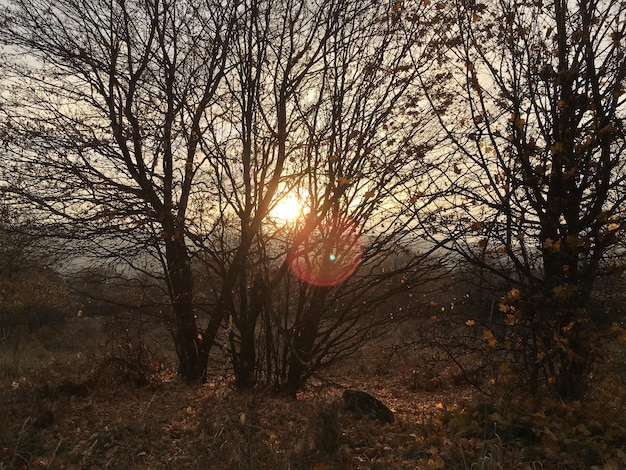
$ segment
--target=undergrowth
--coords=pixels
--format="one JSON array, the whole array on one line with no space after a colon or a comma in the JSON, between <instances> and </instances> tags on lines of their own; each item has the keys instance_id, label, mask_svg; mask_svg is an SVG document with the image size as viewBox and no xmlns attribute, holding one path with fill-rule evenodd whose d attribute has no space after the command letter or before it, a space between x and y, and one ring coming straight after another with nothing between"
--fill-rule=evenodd
<instances>
[{"instance_id":1,"label":"undergrowth","mask_svg":"<svg viewBox=\"0 0 626 470\"><path fill-rule=\"evenodd\" d=\"M43 336L29 336L20 349L20 368L0 370L0 447L0 469L35 468L80 468L177 469L181 468L238 469L460 469L520 469L605 470L626 468L626 394L618 363L595 372L592 390L585 401L564 403L547 395L525 396L510 389L491 388L489 397L462 383L450 363L438 369L431 356L426 364L418 355L386 356L378 350L366 351L356 359L328 371L327 382L314 383L294 401L260 389L242 393L234 392L227 369L214 371L204 386L191 387L176 378L174 371L165 367L156 343L126 341L136 337L124 330L112 343L100 320L90 319L76 325L82 337L67 337L59 330L57 343L49 331ZM342 387L357 387L378 397L395 413L394 424L381 423L345 410L341 399ZM85 347L83 337L89 337L91 349ZM150 350L135 350L137 345Z\"/></svg>"}]
</instances>

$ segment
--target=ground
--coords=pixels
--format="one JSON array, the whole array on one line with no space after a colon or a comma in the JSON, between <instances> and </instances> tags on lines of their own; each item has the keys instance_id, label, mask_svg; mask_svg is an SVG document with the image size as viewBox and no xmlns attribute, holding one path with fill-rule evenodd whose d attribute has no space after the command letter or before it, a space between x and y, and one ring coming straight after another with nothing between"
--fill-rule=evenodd
<instances>
[{"instance_id":1,"label":"ground","mask_svg":"<svg viewBox=\"0 0 626 470\"><path fill-rule=\"evenodd\" d=\"M0 355L0 451L0 470L26 468L83 469L359 469L483 468L530 469L625 468L626 430L622 416L626 410L621 394L600 405L582 404L537 403L536 399L501 406L480 394L449 371L442 371L433 384L416 383L415 364L405 358L388 359L382 350L368 350L313 380L295 401L262 389L243 393L234 391L225 371L214 370L207 385L190 386L179 380L167 366L147 384L112 361L104 362L98 355L99 342L83 340L97 337L103 322L96 318L83 319L62 329L41 330ZM369 392L391 407L396 420L390 425L348 412L340 399L345 386ZM608 422L598 414L616 417Z\"/></svg>"}]
</instances>

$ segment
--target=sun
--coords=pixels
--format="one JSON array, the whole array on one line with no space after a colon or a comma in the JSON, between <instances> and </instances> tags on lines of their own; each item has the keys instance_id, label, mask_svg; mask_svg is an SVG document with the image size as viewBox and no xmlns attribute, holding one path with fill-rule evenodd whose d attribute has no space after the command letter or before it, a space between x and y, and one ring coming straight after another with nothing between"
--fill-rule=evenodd
<instances>
[{"instance_id":1,"label":"sun","mask_svg":"<svg viewBox=\"0 0 626 470\"><path fill-rule=\"evenodd\" d=\"M279 200L270 212L270 217L282 222L292 222L302 215L303 211L303 205L301 200L297 196L289 194Z\"/></svg>"}]
</instances>

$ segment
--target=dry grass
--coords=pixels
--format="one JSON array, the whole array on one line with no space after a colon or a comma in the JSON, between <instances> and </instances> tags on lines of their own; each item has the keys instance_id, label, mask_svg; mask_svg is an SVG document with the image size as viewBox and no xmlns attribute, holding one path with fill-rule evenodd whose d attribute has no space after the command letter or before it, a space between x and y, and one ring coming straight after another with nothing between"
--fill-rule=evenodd
<instances>
[{"instance_id":1,"label":"dry grass","mask_svg":"<svg viewBox=\"0 0 626 470\"><path fill-rule=\"evenodd\" d=\"M624 415L626 399L611 386L597 388L595 402L570 406L542 401L519 401L513 404L480 398L470 387L459 384L451 370L440 370L436 375L441 380L417 376L419 358L395 358L391 363L381 349L363 351L360 356L328 372L324 380L316 380L294 401L256 390L245 394L232 391L228 376L217 371L205 386L191 388L177 379L172 371L157 368L150 385L139 386L131 371L103 358L103 321L86 317L58 330L44 330L0 349L0 468L103 469L383 469L395 468L504 469L548 469L621 468L626 465ZM377 396L395 412L394 424L384 424L345 411L339 398L343 390L337 385L360 388ZM422 379L430 381L427 387L418 386Z\"/></svg>"}]
</instances>

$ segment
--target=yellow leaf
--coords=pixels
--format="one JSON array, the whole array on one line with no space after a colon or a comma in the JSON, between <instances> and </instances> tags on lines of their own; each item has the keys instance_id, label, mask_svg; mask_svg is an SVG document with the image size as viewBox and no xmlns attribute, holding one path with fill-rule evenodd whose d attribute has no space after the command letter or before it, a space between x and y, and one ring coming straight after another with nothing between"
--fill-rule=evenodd
<instances>
[{"instance_id":1,"label":"yellow leaf","mask_svg":"<svg viewBox=\"0 0 626 470\"><path fill-rule=\"evenodd\" d=\"M475 325L475 321L470 319L471 320L468 320L464 323L468 326L473 326Z\"/></svg>"},{"instance_id":2,"label":"yellow leaf","mask_svg":"<svg viewBox=\"0 0 626 470\"><path fill-rule=\"evenodd\" d=\"M416 191L414 195L410 197L410 202L414 203L418 201L420 197L421 197L425 194L421 191Z\"/></svg>"},{"instance_id":3,"label":"yellow leaf","mask_svg":"<svg viewBox=\"0 0 626 470\"><path fill-rule=\"evenodd\" d=\"M511 424L504 418L503 418L501 414L497 412L494 412L487 417L493 422L506 425L507 424Z\"/></svg>"},{"instance_id":4,"label":"yellow leaf","mask_svg":"<svg viewBox=\"0 0 626 470\"><path fill-rule=\"evenodd\" d=\"M439 402L440 403L435 404L435 408L438 409L442 409L444 408L443 403Z\"/></svg>"},{"instance_id":5,"label":"yellow leaf","mask_svg":"<svg viewBox=\"0 0 626 470\"><path fill-rule=\"evenodd\" d=\"M441 469L445 468L445 463L442 457L438 455L435 455L429 459L428 462L429 467L435 469Z\"/></svg>"},{"instance_id":6,"label":"yellow leaf","mask_svg":"<svg viewBox=\"0 0 626 470\"><path fill-rule=\"evenodd\" d=\"M491 330L487 329L483 329L483 337L490 347L495 348L497 341L494 336Z\"/></svg>"},{"instance_id":7,"label":"yellow leaf","mask_svg":"<svg viewBox=\"0 0 626 470\"><path fill-rule=\"evenodd\" d=\"M587 436L591 435L591 433L587 427L582 423L581 423L577 425L575 429L585 436Z\"/></svg>"},{"instance_id":8,"label":"yellow leaf","mask_svg":"<svg viewBox=\"0 0 626 470\"><path fill-rule=\"evenodd\" d=\"M549 238L544 241L543 248L550 253L556 253L560 251L561 245L561 241L559 240L555 241L550 238Z\"/></svg>"},{"instance_id":9,"label":"yellow leaf","mask_svg":"<svg viewBox=\"0 0 626 470\"><path fill-rule=\"evenodd\" d=\"M404 9L404 5L402 1L397 1L395 2L394 3L392 9L395 13Z\"/></svg>"}]
</instances>

